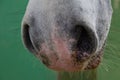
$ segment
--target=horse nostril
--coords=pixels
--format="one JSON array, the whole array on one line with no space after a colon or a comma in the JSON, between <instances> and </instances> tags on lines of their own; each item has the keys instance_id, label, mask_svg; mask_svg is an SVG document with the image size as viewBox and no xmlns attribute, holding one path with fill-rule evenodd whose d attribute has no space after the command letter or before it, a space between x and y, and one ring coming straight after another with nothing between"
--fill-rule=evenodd
<instances>
[{"instance_id":1,"label":"horse nostril","mask_svg":"<svg viewBox=\"0 0 120 80\"><path fill-rule=\"evenodd\" d=\"M77 46L81 52L86 52L90 53L93 52L96 46L96 43L95 36L90 33L92 32L89 32L85 29L84 28L81 30L81 34L79 38Z\"/></svg>"},{"instance_id":2,"label":"horse nostril","mask_svg":"<svg viewBox=\"0 0 120 80\"><path fill-rule=\"evenodd\" d=\"M23 24L22 32L22 36L24 44L29 51L33 53L37 53L36 52L33 45L32 46L32 42L30 38L29 29L29 25L27 24Z\"/></svg>"},{"instance_id":3,"label":"horse nostril","mask_svg":"<svg viewBox=\"0 0 120 80\"><path fill-rule=\"evenodd\" d=\"M97 37L98 36L96 36L94 31L88 27L84 25L85 26L81 25L77 25L76 27L75 25L75 30L74 31L76 35L74 36L77 36L77 41L76 45L77 51L80 51L82 53L86 52L89 53L94 53L92 52L96 51L98 43L97 40L98 42Z\"/></svg>"}]
</instances>

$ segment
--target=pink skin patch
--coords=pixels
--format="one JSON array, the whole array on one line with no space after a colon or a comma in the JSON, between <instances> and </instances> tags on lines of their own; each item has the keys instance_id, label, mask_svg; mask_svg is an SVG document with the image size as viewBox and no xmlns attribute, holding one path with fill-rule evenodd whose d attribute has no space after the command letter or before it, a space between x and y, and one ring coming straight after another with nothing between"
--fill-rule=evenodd
<instances>
[{"instance_id":1,"label":"pink skin patch","mask_svg":"<svg viewBox=\"0 0 120 80\"><path fill-rule=\"evenodd\" d=\"M40 55L45 55L48 59L49 60L48 63L49 64L48 67L55 70L59 71L63 70L68 71L75 71L79 69L79 71L82 67L82 65L77 66L79 65L75 66L72 57L71 59L71 54L68 49L67 46L66 42L62 40L62 39L58 37L56 39L53 35L52 37L53 45L54 46L54 50L52 51L46 46L48 45L42 44L42 49L40 53Z\"/></svg>"},{"instance_id":2,"label":"pink skin patch","mask_svg":"<svg viewBox=\"0 0 120 80\"><path fill-rule=\"evenodd\" d=\"M53 33L52 31L51 37L52 41L51 39L52 43L51 41L52 50L46 43L44 43L41 45L41 49L38 55L37 55L42 61L46 66L54 70L59 71L70 71L70 72L83 70L85 69L89 69L95 67L99 64L100 60L100 58L96 57L95 56L92 61L92 58L91 60L88 58L90 58L90 54L89 56L88 53L84 52L83 54L78 56L78 54L77 56L78 51L73 51L69 50L68 43L71 42L71 43L77 41L73 39L66 40L68 39L65 39L64 37L64 39L59 36L57 32L58 32L57 29L58 28L53 28L55 29ZM77 61L77 57L82 57L80 58L84 61L80 62L82 61ZM90 60L90 62L88 64L89 59ZM95 64L94 62L95 60Z\"/></svg>"}]
</instances>

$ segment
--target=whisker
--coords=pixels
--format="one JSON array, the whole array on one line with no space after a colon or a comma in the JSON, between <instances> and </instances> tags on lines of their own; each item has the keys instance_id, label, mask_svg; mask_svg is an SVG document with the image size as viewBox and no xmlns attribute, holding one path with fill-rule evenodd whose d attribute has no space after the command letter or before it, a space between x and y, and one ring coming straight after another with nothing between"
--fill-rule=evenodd
<instances>
[{"instance_id":1,"label":"whisker","mask_svg":"<svg viewBox=\"0 0 120 80\"><path fill-rule=\"evenodd\" d=\"M102 67L105 71L109 72L109 68L105 63L101 63L101 69Z\"/></svg>"},{"instance_id":2,"label":"whisker","mask_svg":"<svg viewBox=\"0 0 120 80\"><path fill-rule=\"evenodd\" d=\"M104 55L105 59L107 56L109 60L109 57L111 61L111 59L118 60L120 61L120 58L111 54L106 54Z\"/></svg>"}]
</instances>

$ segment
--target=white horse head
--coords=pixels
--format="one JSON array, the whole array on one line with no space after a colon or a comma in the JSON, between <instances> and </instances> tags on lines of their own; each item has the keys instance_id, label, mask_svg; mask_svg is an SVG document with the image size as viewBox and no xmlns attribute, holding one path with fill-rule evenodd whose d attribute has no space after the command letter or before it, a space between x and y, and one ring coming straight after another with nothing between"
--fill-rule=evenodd
<instances>
[{"instance_id":1,"label":"white horse head","mask_svg":"<svg viewBox=\"0 0 120 80\"><path fill-rule=\"evenodd\" d=\"M108 34L111 20L112 12L111 1L109 0L59 0L29 0L25 15L22 22L22 35L24 43L28 50L35 54L38 58L40 58L43 63L48 67L55 70L60 71L76 71L92 69L96 68L99 65L103 51L104 44Z\"/></svg>"}]
</instances>

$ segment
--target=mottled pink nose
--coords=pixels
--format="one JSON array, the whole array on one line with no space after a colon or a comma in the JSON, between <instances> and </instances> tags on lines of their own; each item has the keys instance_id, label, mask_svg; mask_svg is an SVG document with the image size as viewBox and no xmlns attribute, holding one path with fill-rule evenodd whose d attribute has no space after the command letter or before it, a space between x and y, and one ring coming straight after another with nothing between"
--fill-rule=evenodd
<instances>
[{"instance_id":1,"label":"mottled pink nose","mask_svg":"<svg viewBox=\"0 0 120 80\"><path fill-rule=\"evenodd\" d=\"M94 1L86 0L29 0L28 6L23 20L22 27L22 33L23 41L26 47L30 52L35 53L35 56L39 57L45 65L46 65L50 68L55 69L53 70L73 71L81 70L86 69L92 69L96 67L100 61L100 54L105 42L109 30L112 13L111 0L92 0Z\"/></svg>"}]
</instances>

